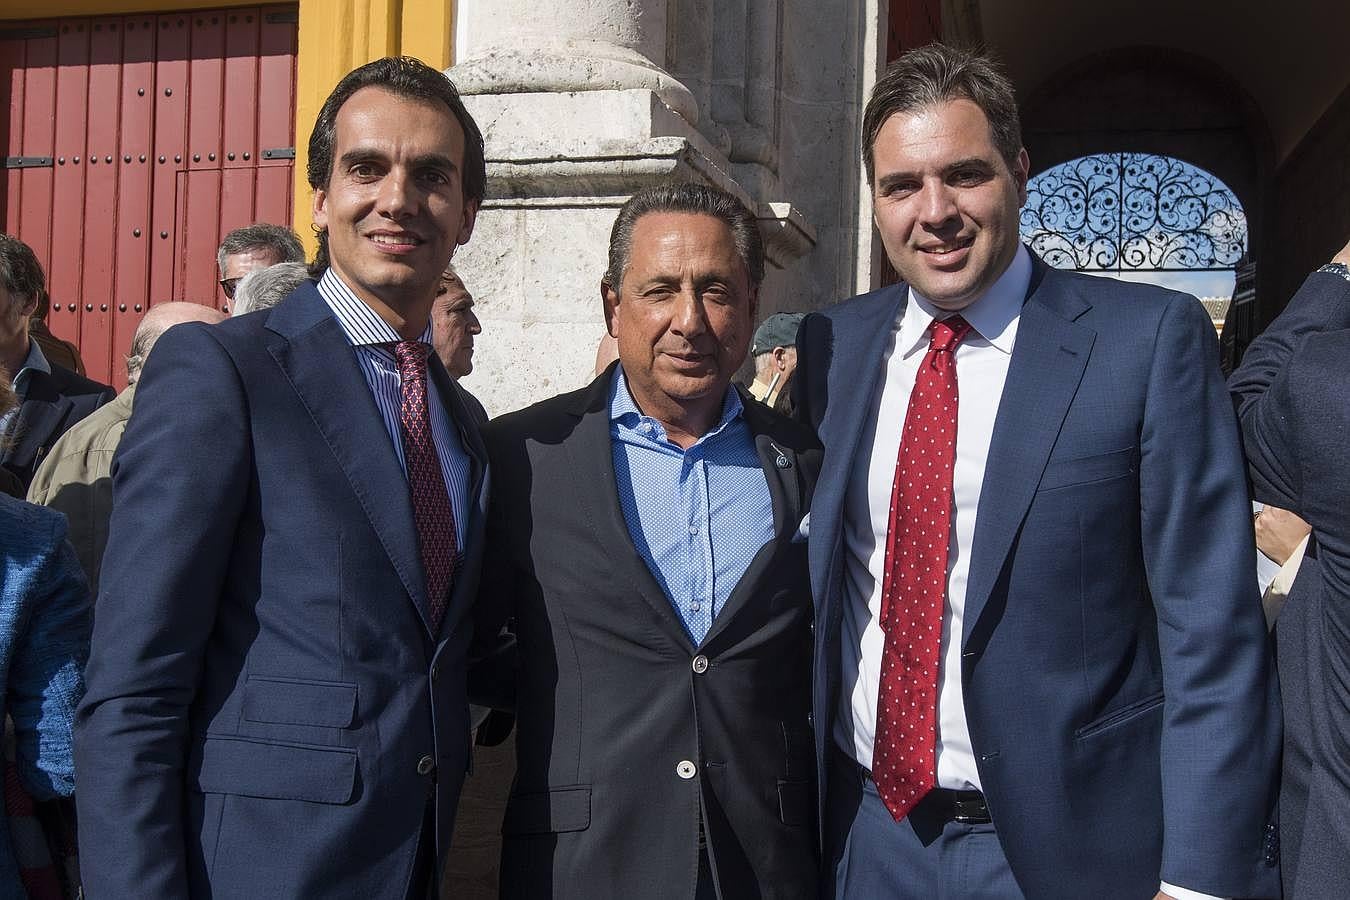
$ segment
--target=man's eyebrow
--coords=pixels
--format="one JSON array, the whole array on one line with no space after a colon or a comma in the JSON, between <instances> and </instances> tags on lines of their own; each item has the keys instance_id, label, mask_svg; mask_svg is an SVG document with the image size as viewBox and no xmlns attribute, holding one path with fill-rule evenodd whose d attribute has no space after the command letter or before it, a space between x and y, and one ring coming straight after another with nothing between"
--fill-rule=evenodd
<instances>
[{"instance_id":1,"label":"man's eyebrow","mask_svg":"<svg viewBox=\"0 0 1350 900\"><path fill-rule=\"evenodd\" d=\"M374 148L364 147L356 147L343 154L339 161L340 166L347 167L362 162L387 162L388 158L384 152ZM440 167L453 171L458 171L458 167L452 158L445 154L429 153L412 157L409 161L409 166L413 168Z\"/></svg>"},{"instance_id":2,"label":"man's eyebrow","mask_svg":"<svg viewBox=\"0 0 1350 900\"><path fill-rule=\"evenodd\" d=\"M949 174L954 171L962 169L977 169L983 171L992 171L995 169L989 161L981 157L968 157L949 164L943 170L944 174Z\"/></svg>"}]
</instances>

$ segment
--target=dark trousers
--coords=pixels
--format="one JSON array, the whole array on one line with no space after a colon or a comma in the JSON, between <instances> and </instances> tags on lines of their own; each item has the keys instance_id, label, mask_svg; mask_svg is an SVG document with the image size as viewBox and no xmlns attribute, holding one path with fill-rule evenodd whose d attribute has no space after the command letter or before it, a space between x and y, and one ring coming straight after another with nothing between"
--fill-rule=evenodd
<instances>
[{"instance_id":1,"label":"dark trousers","mask_svg":"<svg viewBox=\"0 0 1350 900\"><path fill-rule=\"evenodd\" d=\"M826 882L833 868L834 900L1024 900L992 824L966 824L936 819L922 803L897 824L879 797L875 784L850 757L835 748L829 762L825 836Z\"/></svg>"}]
</instances>

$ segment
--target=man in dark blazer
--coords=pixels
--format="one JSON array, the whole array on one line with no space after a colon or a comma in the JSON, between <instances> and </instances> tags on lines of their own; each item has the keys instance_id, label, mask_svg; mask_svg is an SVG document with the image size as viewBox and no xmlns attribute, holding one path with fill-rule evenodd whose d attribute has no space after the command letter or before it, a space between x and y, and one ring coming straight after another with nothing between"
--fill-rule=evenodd
<instances>
[{"instance_id":1,"label":"man in dark blazer","mask_svg":"<svg viewBox=\"0 0 1350 900\"><path fill-rule=\"evenodd\" d=\"M470 750L465 664L485 526L486 461L469 401L431 353L429 314L442 270L457 246L468 241L486 182L480 133L445 76L413 59L379 59L341 80L319 113L308 148L314 219L320 235L318 275L275 307L213 326L181 325L161 338L140 379L136 405L114 463L114 507L77 742L82 870L90 897L335 897L427 900L447 849Z\"/></svg>"},{"instance_id":2,"label":"man in dark blazer","mask_svg":"<svg viewBox=\"0 0 1350 900\"><path fill-rule=\"evenodd\" d=\"M1251 344L1229 382L1239 410L1256 499L1291 510L1313 526L1308 550L1274 626L1285 724L1280 810L1283 885L1285 900L1310 900L1344 894L1350 857L1350 667L1350 447L1350 253L1349 244L1328 265L1311 275L1281 315Z\"/></svg>"},{"instance_id":3,"label":"man in dark blazer","mask_svg":"<svg viewBox=\"0 0 1350 900\"><path fill-rule=\"evenodd\" d=\"M504 820L500 893L508 898L814 898L818 894L813 765L810 743L810 606L804 542L795 539L818 470L819 446L802 426L767 409L729 384L747 354L764 262L756 220L732 195L701 185L672 185L641 190L622 207L614 227L602 293L609 330L618 340L619 359L588 387L495 420L484 431L494 476L480 610L487 633L510 618L516 641L517 775Z\"/></svg>"},{"instance_id":4,"label":"man in dark blazer","mask_svg":"<svg viewBox=\"0 0 1350 900\"><path fill-rule=\"evenodd\" d=\"M54 444L69 428L115 396L113 389L48 361L37 341L30 337L30 320L38 304L46 297L45 275L32 249L12 236L0 234L0 366L8 375L21 404L0 418L0 433L4 439L0 449L0 464L17 482L19 498L24 496L38 464Z\"/></svg>"},{"instance_id":5,"label":"man in dark blazer","mask_svg":"<svg viewBox=\"0 0 1350 900\"><path fill-rule=\"evenodd\" d=\"M1018 221L1028 170L1010 84L991 60L933 44L902 57L880 80L867 107L864 133L875 223L902 282L806 318L799 336L798 411L823 440L825 457L809 523L811 576L817 607L815 670L816 752L825 776L825 855L840 897L1120 898L1269 897L1278 891L1272 812L1280 733L1278 704L1253 572L1252 530L1234 418L1219 371L1212 326L1199 303L1184 294L1048 269L1018 242Z\"/></svg>"}]
</instances>

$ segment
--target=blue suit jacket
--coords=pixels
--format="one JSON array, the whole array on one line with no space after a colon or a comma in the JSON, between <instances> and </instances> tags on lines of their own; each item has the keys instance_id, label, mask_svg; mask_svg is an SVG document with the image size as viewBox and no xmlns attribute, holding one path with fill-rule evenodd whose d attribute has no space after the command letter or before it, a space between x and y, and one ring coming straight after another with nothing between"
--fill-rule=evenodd
<instances>
[{"instance_id":1,"label":"blue suit jacket","mask_svg":"<svg viewBox=\"0 0 1350 900\"><path fill-rule=\"evenodd\" d=\"M16 739L16 768L22 784L36 801L70 796L75 783L71 735L76 706L83 691L82 671L88 650L90 624L88 587L73 550L66 540L67 524L62 514L0 494L0 696L4 697L4 713L12 717ZM0 897L24 897L23 890L7 824L0 810Z\"/></svg>"},{"instance_id":2,"label":"blue suit jacket","mask_svg":"<svg viewBox=\"0 0 1350 900\"><path fill-rule=\"evenodd\" d=\"M1047 269L1037 259L990 445L972 549L962 642L964 704L983 789L1012 870L1028 898L1138 898L1152 896L1161 880L1219 896L1271 896L1278 891L1270 816L1279 751L1279 711L1254 572L1253 539L1237 428L1218 368L1214 330L1198 301L1183 294ZM881 362L908 291L898 284L806 318L799 336L798 411L816 428L826 450L809 532L813 590L817 605L815 702L817 757L823 767L839 706L844 500L851 463L881 380Z\"/></svg>"},{"instance_id":3,"label":"blue suit jacket","mask_svg":"<svg viewBox=\"0 0 1350 900\"><path fill-rule=\"evenodd\" d=\"M83 875L91 897L405 897L427 803L434 804L438 860L444 857L470 748L464 666L484 537L485 455L464 395L436 363L431 370L474 465L466 551L441 628L429 630L426 590L406 478L352 350L315 286L308 282L275 308L214 326L178 325L158 341L137 388L136 406L114 463L114 506L76 745Z\"/></svg>"},{"instance_id":4,"label":"blue suit jacket","mask_svg":"<svg viewBox=\"0 0 1350 900\"><path fill-rule=\"evenodd\" d=\"M1256 498L1292 510L1312 524L1316 556L1305 559L1276 624L1280 681L1286 721L1280 811L1285 897L1289 900L1312 900L1345 894L1350 849L1350 639L1350 425L1350 282L1334 274L1314 273L1281 314L1249 348L1229 384L1238 401Z\"/></svg>"}]
</instances>

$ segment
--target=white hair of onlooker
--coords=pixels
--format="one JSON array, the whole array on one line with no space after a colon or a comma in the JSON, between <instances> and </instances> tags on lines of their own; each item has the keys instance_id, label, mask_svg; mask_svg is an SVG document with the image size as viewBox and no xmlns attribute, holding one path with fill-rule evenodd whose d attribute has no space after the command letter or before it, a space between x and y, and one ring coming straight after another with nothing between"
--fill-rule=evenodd
<instances>
[{"instance_id":1,"label":"white hair of onlooker","mask_svg":"<svg viewBox=\"0 0 1350 900\"><path fill-rule=\"evenodd\" d=\"M232 317L274 306L296 289L309 277L306 264L297 262L283 262L248 272L238 283L233 300Z\"/></svg>"}]
</instances>

